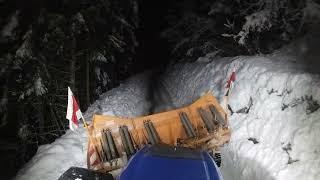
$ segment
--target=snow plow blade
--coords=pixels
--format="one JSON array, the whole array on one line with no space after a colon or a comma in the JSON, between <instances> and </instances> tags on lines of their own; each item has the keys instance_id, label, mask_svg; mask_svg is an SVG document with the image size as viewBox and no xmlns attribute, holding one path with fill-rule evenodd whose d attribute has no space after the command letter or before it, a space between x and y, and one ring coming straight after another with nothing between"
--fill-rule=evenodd
<instances>
[{"instance_id":1,"label":"snow plow blade","mask_svg":"<svg viewBox=\"0 0 320 180\"><path fill-rule=\"evenodd\" d=\"M231 132L228 125L227 115L215 97L211 93L207 93L190 105L185 107L160 113L134 118L122 118L105 115L94 115L89 129L91 136L89 139L88 148L92 142L104 164L104 172L113 170L120 167L117 160L124 156L131 157L134 153L148 144L165 144L171 146L175 146L219 152L219 148L230 140ZM109 156L116 150L118 156ZM106 131L110 132L108 138L104 136ZM109 139L108 144L105 139ZM90 163L88 159L88 164Z\"/></svg>"}]
</instances>

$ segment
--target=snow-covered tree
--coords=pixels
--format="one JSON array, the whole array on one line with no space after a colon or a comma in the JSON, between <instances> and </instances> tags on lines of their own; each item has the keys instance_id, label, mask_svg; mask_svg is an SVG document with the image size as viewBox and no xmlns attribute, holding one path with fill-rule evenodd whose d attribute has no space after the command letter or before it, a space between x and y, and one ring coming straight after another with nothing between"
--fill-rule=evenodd
<instances>
[{"instance_id":1,"label":"snow-covered tree","mask_svg":"<svg viewBox=\"0 0 320 180\"><path fill-rule=\"evenodd\" d=\"M130 75L130 66L133 62L132 58L137 44L134 34L138 23L137 0L120 0L116 1L106 0L78 0L46 0L42 1L36 0L25 1L21 0L12 1L4 0L0 3L0 80L1 84L0 93L0 131L8 136L16 138L15 145L24 147L35 146L53 141L57 137L63 134L67 125L65 117L67 99L67 86L70 86L79 99L83 111L90 103L102 93L119 84L120 80ZM27 157L28 150L17 154ZM18 160L24 161L24 158Z\"/></svg>"},{"instance_id":2,"label":"snow-covered tree","mask_svg":"<svg viewBox=\"0 0 320 180\"><path fill-rule=\"evenodd\" d=\"M219 1L195 0L184 0L176 2L171 9L168 19L171 25L163 32L163 37L172 43L173 50L173 54L177 59L184 60L193 60L200 55L203 55L209 52L215 52L215 54L222 56L228 56L246 54L269 53L305 33L310 27L313 24L319 23L319 14L319 4L312 0L299 0L295 1L291 0L223 0Z\"/></svg>"}]
</instances>

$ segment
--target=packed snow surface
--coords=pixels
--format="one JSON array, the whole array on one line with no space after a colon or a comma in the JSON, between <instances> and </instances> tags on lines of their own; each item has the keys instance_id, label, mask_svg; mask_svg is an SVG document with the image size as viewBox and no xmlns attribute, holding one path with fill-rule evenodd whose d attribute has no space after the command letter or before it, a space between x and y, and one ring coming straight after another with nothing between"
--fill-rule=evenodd
<instances>
[{"instance_id":1,"label":"packed snow surface","mask_svg":"<svg viewBox=\"0 0 320 180\"><path fill-rule=\"evenodd\" d=\"M200 95L209 90L221 101L225 93L225 84L233 69L236 68L236 81L230 97L229 103L233 113L229 118L232 135L230 143L222 147L222 165L221 169L225 180L302 180L320 180L320 92L320 79L318 66L302 58L311 58L320 56L311 56L306 45L296 51L283 50L271 55L246 57L242 56L230 58L216 58L209 54L204 57L200 57L195 63L178 64L168 69L164 76L160 79L161 85L157 93L166 92L170 98L170 107L178 107L186 105L199 98ZM16 179L55 179L71 166L85 166L85 155L86 134L84 129L80 129L79 134L69 131L62 137L49 145L41 146L36 155L19 173ZM146 114L150 108L150 102L148 98L148 88L146 84L146 75L141 75L133 78L123 85L105 94L89 108L85 116L89 119L93 113L108 114L120 116L137 116ZM307 55L299 55L298 50Z\"/></svg>"}]
</instances>

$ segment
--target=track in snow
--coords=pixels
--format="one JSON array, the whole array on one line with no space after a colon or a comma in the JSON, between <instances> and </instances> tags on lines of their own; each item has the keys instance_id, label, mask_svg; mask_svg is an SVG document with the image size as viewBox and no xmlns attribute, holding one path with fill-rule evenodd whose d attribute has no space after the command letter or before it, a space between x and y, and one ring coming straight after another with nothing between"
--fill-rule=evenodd
<instances>
[{"instance_id":1,"label":"track in snow","mask_svg":"<svg viewBox=\"0 0 320 180\"><path fill-rule=\"evenodd\" d=\"M150 102L151 104L149 113L152 114L166 111L175 108L174 104L167 88L166 87L164 82L161 77L163 77L162 72L160 71L154 71L151 77L150 84L150 93L149 91L150 98Z\"/></svg>"}]
</instances>

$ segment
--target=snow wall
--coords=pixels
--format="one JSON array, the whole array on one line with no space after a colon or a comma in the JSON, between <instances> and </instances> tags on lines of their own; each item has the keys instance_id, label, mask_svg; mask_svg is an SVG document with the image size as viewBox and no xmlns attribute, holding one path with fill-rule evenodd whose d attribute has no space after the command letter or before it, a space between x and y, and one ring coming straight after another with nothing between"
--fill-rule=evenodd
<instances>
[{"instance_id":1,"label":"snow wall","mask_svg":"<svg viewBox=\"0 0 320 180\"><path fill-rule=\"evenodd\" d=\"M319 66L313 66L300 61L300 57L283 51L267 56L259 56L224 58L219 59L208 56L199 58L195 63L176 65L169 69L163 81L176 107L188 104L195 100L203 93L210 90L220 101L226 92L225 84L233 69L236 68L236 81L230 97L230 107L234 112L229 118L232 133L231 142L222 149L222 165L221 169L225 180L283 180L287 179L296 180L315 180L320 179L320 111L319 107L320 101L320 85Z\"/></svg>"}]
</instances>

